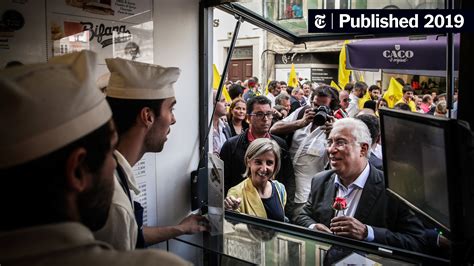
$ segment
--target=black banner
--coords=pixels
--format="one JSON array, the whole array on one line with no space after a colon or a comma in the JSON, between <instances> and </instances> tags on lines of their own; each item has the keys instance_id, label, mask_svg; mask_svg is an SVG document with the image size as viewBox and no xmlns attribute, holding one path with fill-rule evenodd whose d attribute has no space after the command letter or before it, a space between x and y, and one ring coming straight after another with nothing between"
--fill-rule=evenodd
<instances>
[{"instance_id":1,"label":"black banner","mask_svg":"<svg viewBox=\"0 0 474 266\"><path fill-rule=\"evenodd\" d=\"M407 33L411 34L418 33L445 33L474 32L474 10L369 10L328 10L310 9L308 13L308 33Z\"/></svg>"}]
</instances>

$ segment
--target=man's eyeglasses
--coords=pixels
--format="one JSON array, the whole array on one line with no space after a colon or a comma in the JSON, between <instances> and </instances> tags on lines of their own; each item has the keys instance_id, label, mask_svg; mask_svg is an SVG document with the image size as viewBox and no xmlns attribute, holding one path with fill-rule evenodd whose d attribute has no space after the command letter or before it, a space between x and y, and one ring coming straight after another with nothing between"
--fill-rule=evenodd
<instances>
[{"instance_id":1,"label":"man's eyeglasses","mask_svg":"<svg viewBox=\"0 0 474 266\"><path fill-rule=\"evenodd\" d=\"M330 139L328 139L326 144L326 148L330 148L334 144L336 149L343 149L344 147L350 143L346 140L341 139L334 141Z\"/></svg>"},{"instance_id":2,"label":"man's eyeglasses","mask_svg":"<svg viewBox=\"0 0 474 266\"><path fill-rule=\"evenodd\" d=\"M350 98L346 98L346 99L341 100L344 102L351 102L351 99Z\"/></svg>"},{"instance_id":3,"label":"man's eyeglasses","mask_svg":"<svg viewBox=\"0 0 474 266\"><path fill-rule=\"evenodd\" d=\"M263 119L265 117L269 118L267 119L272 119L273 117L273 113L271 112L266 113L260 112L256 113L250 114L250 116L254 116L258 119Z\"/></svg>"}]
</instances>

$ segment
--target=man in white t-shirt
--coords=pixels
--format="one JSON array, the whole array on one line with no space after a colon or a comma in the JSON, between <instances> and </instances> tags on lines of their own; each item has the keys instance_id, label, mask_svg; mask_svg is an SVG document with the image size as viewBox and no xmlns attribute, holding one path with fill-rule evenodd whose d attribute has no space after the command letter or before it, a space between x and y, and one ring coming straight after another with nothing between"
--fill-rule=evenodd
<instances>
[{"instance_id":1,"label":"man in white t-shirt","mask_svg":"<svg viewBox=\"0 0 474 266\"><path fill-rule=\"evenodd\" d=\"M359 101L365 94L368 88L367 84L365 82L359 81L354 84L354 85L352 90L349 96L350 101L347 110L349 117L355 117L355 116L359 111Z\"/></svg>"}]
</instances>

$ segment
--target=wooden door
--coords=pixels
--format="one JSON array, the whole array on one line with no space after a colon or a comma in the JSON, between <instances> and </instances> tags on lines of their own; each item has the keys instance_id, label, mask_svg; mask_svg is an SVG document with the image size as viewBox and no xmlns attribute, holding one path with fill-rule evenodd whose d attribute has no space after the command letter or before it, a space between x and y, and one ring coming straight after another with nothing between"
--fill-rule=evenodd
<instances>
[{"instance_id":1,"label":"wooden door","mask_svg":"<svg viewBox=\"0 0 474 266\"><path fill-rule=\"evenodd\" d=\"M234 82L238 80L244 81L245 80L252 77L252 67L253 67L251 59L241 59L237 60L231 60L229 68L229 79Z\"/></svg>"}]
</instances>

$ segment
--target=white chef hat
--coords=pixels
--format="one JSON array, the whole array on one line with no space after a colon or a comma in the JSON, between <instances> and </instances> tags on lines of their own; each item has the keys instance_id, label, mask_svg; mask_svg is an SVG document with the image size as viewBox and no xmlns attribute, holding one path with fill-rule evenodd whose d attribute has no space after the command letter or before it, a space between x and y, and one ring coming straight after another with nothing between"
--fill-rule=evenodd
<instances>
[{"instance_id":1,"label":"white chef hat","mask_svg":"<svg viewBox=\"0 0 474 266\"><path fill-rule=\"evenodd\" d=\"M175 95L173 85L177 80L180 74L180 69L175 67L165 67L118 58L113 59L106 59L107 66L111 74L106 91L107 97L126 99L151 100L164 99L176 96Z\"/></svg>"},{"instance_id":2,"label":"white chef hat","mask_svg":"<svg viewBox=\"0 0 474 266\"><path fill-rule=\"evenodd\" d=\"M103 92L104 92L108 84L110 77L110 72L108 72L101 75L100 75L96 81L97 88Z\"/></svg>"},{"instance_id":3,"label":"white chef hat","mask_svg":"<svg viewBox=\"0 0 474 266\"><path fill-rule=\"evenodd\" d=\"M89 51L83 51L52 58L48 63L21 66L0 71L0 122L1 126L0 137L0 168L6 168L30 161L38 158L65 146L95 130L107 122L113 116L104 96L96 87L94 73L96 62L96 54Z\"/></svg>"}]
</instances>

